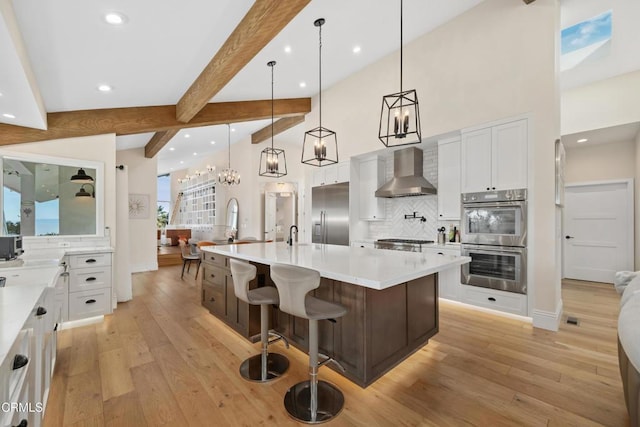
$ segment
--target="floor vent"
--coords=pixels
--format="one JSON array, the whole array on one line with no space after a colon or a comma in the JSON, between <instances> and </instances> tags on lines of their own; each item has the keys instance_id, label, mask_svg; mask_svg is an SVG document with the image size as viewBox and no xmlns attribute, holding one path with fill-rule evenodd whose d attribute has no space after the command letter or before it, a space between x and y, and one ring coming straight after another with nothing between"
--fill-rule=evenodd
<instances>
[{"instance_id":1,"label":"floor vent","mask_svg":"<svg viewBox=\"0 0 640 427\"><path fill-rule=\"evenodd\" d=\"M566 323L571 325L575 325L577 326L579 324L578 317L568 316L566 322Z\"/></svg>"}]
</instances>

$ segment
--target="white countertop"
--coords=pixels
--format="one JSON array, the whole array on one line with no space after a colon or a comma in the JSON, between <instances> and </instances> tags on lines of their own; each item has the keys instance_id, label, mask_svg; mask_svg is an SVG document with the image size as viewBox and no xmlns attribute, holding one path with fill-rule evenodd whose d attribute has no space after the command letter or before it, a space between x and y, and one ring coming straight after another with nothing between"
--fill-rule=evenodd
<instances>
[{"instance_id":1,"label":"white countertop","mask_svg":"<svg viewBox=\"0 0 640 427\"><path fill-rule=\"evenodd\" d=\"M471 258L458 256L383 250L347 246L299 243L292 246L280 242L278 243L258 243L239 245L202 247L203 251L210 252L267 265L278 263L301 266L319 271L322 277L350 283L378 290L384 289L402 283L470 262Z\"/></svg>"}]
</instances>

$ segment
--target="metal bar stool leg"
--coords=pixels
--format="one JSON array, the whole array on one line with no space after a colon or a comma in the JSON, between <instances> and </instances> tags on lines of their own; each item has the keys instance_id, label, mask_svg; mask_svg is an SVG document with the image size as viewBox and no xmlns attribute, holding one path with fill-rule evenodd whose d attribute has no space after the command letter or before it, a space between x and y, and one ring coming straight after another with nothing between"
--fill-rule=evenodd
<instances>
[{"instance_id":1,"label":"metal bar stool leg","mask_svg":"<svg viewBox=\"0 0 640 427\"><path fill-rule=\"evenodd\" d=\"M261 353L244 360L240 367L240 375L247 380L259 382L265 382L273 380L283 375L287 370L289 366L289 362L286 357L278 353L268 353L269 337L269 304L260 304L261 316Z\"/></svg>"},{"instance_id":2,"label":"metal bar stool leg","mask_svg":"<svg viewBox=\"0 0 640 427\"><path fill-rule=\"evenodd\" d=\"M298 383L291 387L287 392L284 399L285 408L292 417L305 423L314 424L328 421L340 413L344 404L344 396L338 388L327 382L318 380L318 368L327 361L318 364L318 320L309 319L309 380Z\"/></svg>"}]
</instances>

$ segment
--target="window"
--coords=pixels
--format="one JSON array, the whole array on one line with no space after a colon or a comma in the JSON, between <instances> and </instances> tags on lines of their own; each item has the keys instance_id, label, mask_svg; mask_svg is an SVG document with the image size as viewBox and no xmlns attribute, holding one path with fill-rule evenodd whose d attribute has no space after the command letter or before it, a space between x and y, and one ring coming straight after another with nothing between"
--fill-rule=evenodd
<instances>
[{"instance_id":1,"label":"window","mask_svg":"<svg viewBox=\"0 0 640 427\"><path fill-rule=\"evenodd\" d=\"M169 173L164 175L158 176L157 181L157 203L158 223L157 221L158 228L162 228L167 225L170 219L171 197L170 195L171 181Z\"/></svg>"}]
</instances>

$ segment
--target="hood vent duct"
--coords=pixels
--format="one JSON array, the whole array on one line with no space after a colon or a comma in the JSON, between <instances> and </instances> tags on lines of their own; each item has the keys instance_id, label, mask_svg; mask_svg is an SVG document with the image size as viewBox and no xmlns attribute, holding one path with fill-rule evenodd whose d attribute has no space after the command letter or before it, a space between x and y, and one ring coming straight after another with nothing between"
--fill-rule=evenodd
<instances>
[{"instance_id":1,"label":"hood vent duct","mask_svg":"<svg viewBox=\"0 0 640 427\"><path fill-rule=\"evenodd\" d=\"M394 177L375 192L376 197L389 198L415 196L430 195L438 194L436 188L423 177L423 151L417 148L413 147L394 151Z\"/></svg>"}]
</instances>

